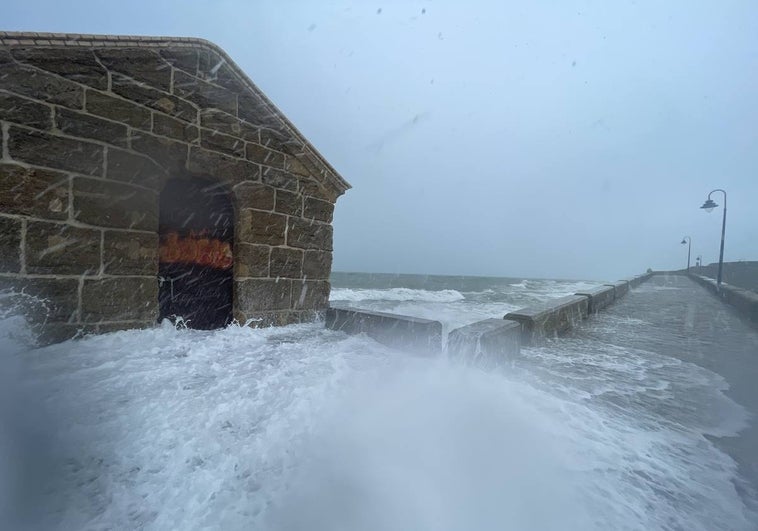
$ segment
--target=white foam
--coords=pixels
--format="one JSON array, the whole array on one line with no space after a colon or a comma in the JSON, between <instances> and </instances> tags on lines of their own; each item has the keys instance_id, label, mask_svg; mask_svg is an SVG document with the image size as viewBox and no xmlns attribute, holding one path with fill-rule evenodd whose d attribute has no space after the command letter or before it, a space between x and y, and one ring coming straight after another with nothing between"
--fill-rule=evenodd
<instances>
[{"instance_id":1,"label":"white foam","mask_svg":"<svg viewBox=\"0 0 758 531\"><path fill-rule=\"evenodd\" d=\"M348 301L353 302L378 300L391 301L445 302L453 302L465 299L464 295L457 291L450 289L435 291L420 289L400 288L372 289L332 288L330 298L331 301Z\"/></svg>"},{"instance_id":2,"label":"white foam","mask_svg":"<svg viewBox=\"0 0 758 531\"><path fill-rule=\"evenodd\" d=\"M539 301L571 295L577 292L597 287L601 284L597 282L581 281L560 281L544 279L538 279L536 280L523 280L517 283L510 284L509 287L513 289L513 294L522 294Z\"/></svg>"},{"instance_id":3,"label":"white foam","mask_svg":"<svg viewBox=\"0 0 758 531\"><path fill-rule=\"evenodd\" d=\"M89 528L330 530L337 529L384 530L557 529L565 530L620 529L752 530L754 521L735 491L736 464L703 434L731 435L744 426L744 412L723 394L724 380L707 370L649 352L611 347L590 353L588 344L564 339L551 348L525 349L523 358L505 371L486 372L445 359L416 358L384 347L367 338L328 331L317 323L259 330L235 326L212 332L162 328L107 334L11 356L21 367L24 415L38 409L35 441L51 442L46 451L30 444L22 448L21 463L45 462L48 476L38 483L52 489L34 499L34 510L44 516L40 528L83 529ZM12 320L6 330L23 327L22 321Z\"/></svg>"}]
</instances>

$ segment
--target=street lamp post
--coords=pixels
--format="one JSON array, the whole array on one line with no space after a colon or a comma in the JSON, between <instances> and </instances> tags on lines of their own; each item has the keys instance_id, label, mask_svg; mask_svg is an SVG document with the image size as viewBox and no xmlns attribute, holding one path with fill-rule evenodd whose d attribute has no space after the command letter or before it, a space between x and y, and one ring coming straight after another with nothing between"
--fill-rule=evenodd
<instances>
[{"instance_id":1,"label":"street lamp post","mask_svg":"<svg viewBox=\"0 0 758 531\"><path fill-rule=\"evenodd\" d=\"M691 246L691 237L689 236L685 236L681 242L681 244L689 243L688 244L688 252L687 269L687 273L689 273L690 267Z\"/></svg>"},{"instance_id":2,"label":"street lamp post","mask_svg":"<svg viewBox=\"0 0 758 531\"><path fill-rule=\"evenodd\" d=\"M719 289L722 282L723 264L724 243L725 233L725 228L727 208L727 193L722 189L713 189L708 195L707 199L700 208L704 209L707 212L711 212L714 208L718 206L711 198L711 195L715 192L722 192L724 196L723 214L721 238L720 248L719 263L717 281L717 286Z\"/></svg>"}]
</instances>

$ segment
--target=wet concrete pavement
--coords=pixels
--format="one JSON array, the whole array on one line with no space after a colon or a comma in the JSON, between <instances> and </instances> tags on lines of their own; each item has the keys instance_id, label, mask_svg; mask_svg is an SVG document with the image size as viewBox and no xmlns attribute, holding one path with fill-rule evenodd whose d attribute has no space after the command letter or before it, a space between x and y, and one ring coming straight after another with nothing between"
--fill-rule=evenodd
<instances>
[{"instance_id":1,"label":"wet concrete pavement","mask_svg":"<svg viewBox=\"0 0 758 531\"><path fill-rule=\"evenodd\" d=\"M589 320L571 335L576 339L603 341L620 347L645 350L692 363L716 373L725 379L729 388L723 392L749 412L748 426L732 437L708 437L720 448L735 460L746 483L736 486L750 506L758 505L758 368L758 330L740 316L736 311L685 276L675 275L662 275L653 277L616 304ZM603 325L613 323L612 328Z\"/></svg>"}]
</instances>

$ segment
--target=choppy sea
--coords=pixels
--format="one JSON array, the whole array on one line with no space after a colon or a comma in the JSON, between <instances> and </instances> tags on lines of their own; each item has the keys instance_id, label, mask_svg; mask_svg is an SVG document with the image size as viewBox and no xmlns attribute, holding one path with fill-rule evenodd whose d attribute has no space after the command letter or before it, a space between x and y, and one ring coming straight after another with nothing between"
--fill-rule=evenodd
<instances>
[{"instance_id":1,"label":"choppy sea","mask_svg":"<svg viewBox=\"0 0 758 531\"><path fill-rule=\"evenodd\" d=\"M581 342L566 340L523 351L518 361L488 370L443 356L432 359L390 349L367 338L326 330L321 322L260 330L236 326L216 331L180 330L168 324L150 330L124 331L37 349L23 317L10 304L0 305L0 340L4 346L0 379L0 525L48 529L222 529L386 531L413 530L741 530L756 529L755 521L734 488L736 465L705 436L734 434L746 423L746 412L723 394L724 379L704 368L648 351L614 348L594 352ZM598 284L591 281L575 281L337 273L333 278L333 302L440 320L449 329ZM708 411L692 404L710 404ZM624 325L606 320L604 326Z\"/></svg>"}]
</instances>

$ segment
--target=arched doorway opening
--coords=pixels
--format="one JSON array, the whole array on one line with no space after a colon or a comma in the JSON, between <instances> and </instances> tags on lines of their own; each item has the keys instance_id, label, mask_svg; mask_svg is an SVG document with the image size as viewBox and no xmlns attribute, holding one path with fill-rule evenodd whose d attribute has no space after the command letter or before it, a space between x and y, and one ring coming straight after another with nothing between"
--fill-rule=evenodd
<instances>
[{"instance_id":1,"label":"arched doorway opening","mask_svg":"<svg viewBox=\"0 0 758 531\"><path fill-rule=\"evenodd\" d=\"M159 235L160 241L159 275L160 285L159 294L160 320L182 318L189 328L212 329L223 327L231 322L233 306L233 267L234 211L228 191L220 183L198 178L179 178L169 180L160 195Z\"/></svg>"}]
</instances>

